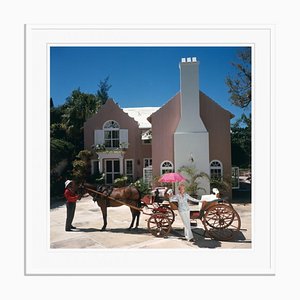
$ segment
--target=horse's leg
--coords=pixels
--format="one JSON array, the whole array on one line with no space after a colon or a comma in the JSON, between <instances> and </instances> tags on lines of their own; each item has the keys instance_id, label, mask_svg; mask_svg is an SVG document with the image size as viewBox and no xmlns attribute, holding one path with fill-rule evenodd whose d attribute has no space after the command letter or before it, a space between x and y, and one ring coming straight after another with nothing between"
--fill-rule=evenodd
<instances>
[{"instance_id":1,"label":"horse's leg","mask_svg":"<svg viewBox=\"0 0 300 300\"><path fill-rule=\"evenodd\" d=\"M133 228L137 229L139 225L140 211L134 210L136 209L131 209L132 217L132 221L129 228L127 229L131 230L131 229L134 225L135 219L136 221L136 226Z\"/></svg>"},{"instance_id":2,"label":"horse's leg","mask_svg":"<svg viewBox=\"0 0 300 300\"><path fill-rule=\"evenodd\" d=\"M132 220L130 225L128 229L129 230L131 230L132 226L133 227L135 219L136 219L136 211L134 209L130 208L132 216Z\"/></svg>"},{"instance_id":3,"label":"horse's leg","mask_svg":"<svg viewBox=\"0 0 300 300\"><path fill-rule=\"evenodd\" d=\"M136 224L135 228L138 228L139 224L140 212L141 211L137 211L136 220Z\"/></svg>"},{"instance_id":4,"label":"horse's leg","mask_svg":"<svg viewBox=\"0 0 300 300\"><path fill-rule=\"evenodd\" d=\"M128 230L132 230L130 229L134 226L133 225L135 218L135 214L134 210L130 208L131 214L131 222L129 227Z\"/></svg>"},{"instance_id":5,"label":"horse's leg","mask_svg":"<svg viewBox=\"0 0 300 300\"><path fill-rule=\"evenodd\" d=\"M105 207L107 206L103 207L102 211L103 217L103 228L102 226L101 231L105 231L106 230L107 222L107 207Z\"/></svg>"},{"instance_id":6,"label":"horse's leg","mask_svg":"<svg viewBox=\"0 0 300 300\"><path fill-rule=\"evenodd\" d=\"M102 226L101 231L105 231L106 230L107 222L107 206L104 200L100 200L99 199L98 204L100 207L102 212L103 220L103 228Z\"/></svg>"}]
</instances>

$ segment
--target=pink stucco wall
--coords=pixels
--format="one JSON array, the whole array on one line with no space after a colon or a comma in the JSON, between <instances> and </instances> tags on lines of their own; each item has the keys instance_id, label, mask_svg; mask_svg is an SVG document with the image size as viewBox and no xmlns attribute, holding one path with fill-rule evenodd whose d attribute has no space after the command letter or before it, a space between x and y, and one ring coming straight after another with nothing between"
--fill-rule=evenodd
<instances>
[{"instance_id":1,"label":"pink stucco wall","mask_svg":"<svg viewBox=\"0 0 300 300\"><path fill-rule=\"evenodd\" d=\"M231 178L231 145L230 124L230 120L233 116L229 111L225 110L215 102L206 95L200 91L200 98L201 100L200 105L201 117L209 133L209 149L210 161L214 160L218 160L222 162L223 166L223 177L227 179ZM231 197L231 188L228 194Z\"/></svg>"},{"instance_id":2,"label":"pink stucco wall","mask_svg":"<svg viewBox=\"0 0 300 300\"><path fill-rule=\"evenodd\" d=\"M174 164L174 133L180 118L180 94L178 93L172 98L162 107L151 116L152 132L152 148L153 170L153 176L160 176L160 166L163 161L168 160Z\"/></svg>"}]
</instances>

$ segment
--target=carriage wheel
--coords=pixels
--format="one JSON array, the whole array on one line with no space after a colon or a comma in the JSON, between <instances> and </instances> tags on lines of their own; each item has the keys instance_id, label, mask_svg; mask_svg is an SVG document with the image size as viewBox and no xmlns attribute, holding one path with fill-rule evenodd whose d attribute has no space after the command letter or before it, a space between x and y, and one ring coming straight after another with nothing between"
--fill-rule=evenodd
<instances>
[{"instance_id":1,"label":"carriage wheel","mask_svg":"<svg viewBox=\"0 0 300 300\"><path fill-rule=\"evenodd\" d=\"M169 207L165 206L161 206L152 211L155 213L161 213L167 216L169 220L171 225L172 225L175 219L175 214L173 210Z\"/></svg>"},{"instance_id":2,"label":"carriage wheel","mask_svg":"<svg viewBox=\"0 0 300 300\"><path fill-rule=\"evenodd\" d=\"M217 205L209 207L206 212L203 219L203 223L206 231L210 237L217 240L221 240L225 241L233 238L234 234L240 230L241 222L238 213L234 210L232 206L228 205L221 204L217 204Z\"/></svg>"},{"instance_id":3,"label":"carriage wheel","mask_svg":"<svg viewBox=\"0 0 300 300\"><path fill-rule=\"evenodd\" d=\"M156 237L165 237L170 232L171 228L171 223L168 217L164 214L160 213L158 213L151 215L151 216L148 220L148 229L150 233Z\"/></svg>"}]
</instances>

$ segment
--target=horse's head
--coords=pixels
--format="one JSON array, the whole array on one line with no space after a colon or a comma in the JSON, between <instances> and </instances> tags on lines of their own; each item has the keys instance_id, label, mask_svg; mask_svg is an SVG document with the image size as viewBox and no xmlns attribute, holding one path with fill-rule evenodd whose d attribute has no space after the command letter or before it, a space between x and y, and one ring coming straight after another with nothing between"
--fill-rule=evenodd
<instances>
[{"instance_id":1,"label":"horse's head","mask_svg":"<svg viewBox=\"0 0 300 300\"><path fill-rule=\"evenodd\" d=\"M78 187L78 193L81 195L88 194L93 197L93 200L96 201L97 199L98 194L96 193L98 189L97 190L97 185L92 184L84 182L85 183L81 183Z\"/></svg>"},{"instance_id":2,"label":"horse's head","mask_svg":"<svg viewBox=\"0 0 300 300\"><path fill-rule=\"evenodd\" d=\"M85 191L84 185L85 184L81 183L77 186L77 192L80 196L84 196L82 195L86 194L86 189Z\"/></svg>"},{"instance_id":3,"label":"horse's head","mask_svg":"<svg viewBox=\"0 0 300 300\"><path fill-rule=\"evenodd\" d=\"M91 185L84 182L82 182L78 184L77 187L77 192L80 196L84 196L82 195L89 193L88 189L93 187L89 186Z\"/></svg>"}]
</instances>

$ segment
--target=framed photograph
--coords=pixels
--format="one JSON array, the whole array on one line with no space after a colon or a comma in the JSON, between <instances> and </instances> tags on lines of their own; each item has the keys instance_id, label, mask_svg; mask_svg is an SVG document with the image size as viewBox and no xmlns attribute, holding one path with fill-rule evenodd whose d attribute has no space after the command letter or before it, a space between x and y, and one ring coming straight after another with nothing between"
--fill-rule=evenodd
<instances>
[{"instance_id":1,"label":"framed photograph","mask_svg":"<svg viewBox=\"0 0 300 300\"><path fill-rule=\"evenodd\" d=\"M275 275L274 240L274 81L274 28L270 26L204 26L142 26L66 25L25 25L25 128L26 132L25 209L25 275L242 275ZM82 186L85 195L77 205L74 224L77 228L77 232L66 232L72 229L65 224L67 210L64 202L52 203L53 189L53 155L52 139L54 130L57 135L63 130L69 130L77 140L74 144L81 149L97 149L90 163L91 176L105 174L104 183L108 185L125 175L127 181L142 178L146 181L154 176L176 171L186 159L191 164L205 166L205 172L216 177L231 174L231 163L217 158L232 154L224 145L230 142L230 126L227 142L222 140L226 134L221 133L225 125L221 123L214 130L216 122L209 122L209 117L221 120L225 115L229 121L239 114L213 101L218 94L217 80L219 76L225 79L231 76L230 69L221 69L225 56L243 50L250 53L251 101L250 109L251 117L251 176L246 173L245 180L251 180L250 205L226 206L222 198L218 203L220 209L213 212L211 218L197 215L196 226L193 230L196 241L190 244L181 224L181 215L175 211L173 233L170 239L171 221L151 206L156 196L178 186L179 180L167 181L170 185L164 192L154 189L147 212L126 201L125 196L111 197L113 202L126 205L111 211L111 202L104 208L96 205L99 191L95 186ZM91 102L96 94L101 104L100 114L110 114L102 125L96 117L98 112L85 118L78 132L74 126L53 126L53 107L63 105L65 100L71 102L75 94ZM229 218L227 234L237 228L242 237L230 243L224 235L219 239L213 234L221 232L214 224L217 220L224 227ZM124 83L112 99L102 96L110 87L109 76L123 77ZM202 81L209 75L204 63L209 60L219 71L213 74L208 92L202 90ZM68 161L55 159L55 180L68 184L71 177L62 177L60 171ZM130 210L141 212L139 229L125 230L129 225L135 227L130 222ZM206 201L215 200L216 193L207 188L198 198ZM169 64L178 77L178 90L173 92ZM195 93L199 100L199 65L200 69L200 97L206 104L198 101L196 106L189 100ZM161 103L151 98L151 90L157 90L161 93ZM173 127L174 138L169 141L164 132ZM57 142L55 147L69 148L68 140ZM67 107L63 112L59 112L61 118L73 112ZM210 149L215 142L219 148L214 157ZM134 94L138 100L126 102L125 98ZM107 77L97 78L104 75L95 67L107 71ZM124 80L132 75L136 83L132 80L130 85ZM143 78L148 90L141 86L139 78ZM199 109L203 110L203 122L197 113ZM128 128L134 127L137 133L133 136ZM152 153L142 150L152 146ZM185 151L184 144L189 144L189 152ZM89 89L92 83L95 87L94 93ZM101 231L105 226L107 221L109 230ZM216 90L216 96L206 93ZM234 168L233 174L238 174L238 168ZM229 195L233 193L230 185ZM235 187L240 187L237 180ZM97 56L102 58L97 62Z\"/></svg>"}]
</instances>

